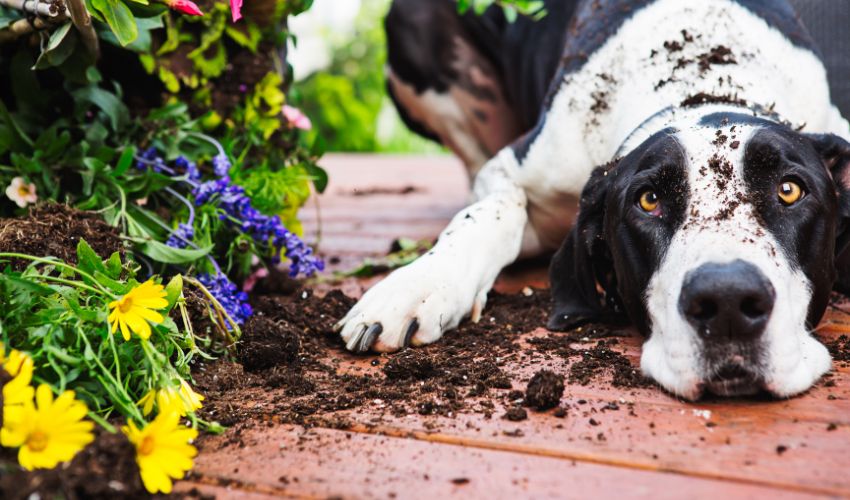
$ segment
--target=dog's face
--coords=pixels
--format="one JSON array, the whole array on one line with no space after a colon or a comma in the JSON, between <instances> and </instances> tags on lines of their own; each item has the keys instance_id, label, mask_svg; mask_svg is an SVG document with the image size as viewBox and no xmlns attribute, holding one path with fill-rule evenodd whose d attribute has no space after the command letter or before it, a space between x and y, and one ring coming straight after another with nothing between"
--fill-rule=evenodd
<instances>
[{"instance_id":1,"label":"dog's face","mask_svg":"<svg viewBox=\"0 0 850 500\"><path fill-rule=\"evenodd\" d=\"M694 400L706 391L721 395L749 394L764 390L782 398L807 390L830 366L829 353L810 333L823 314L836 279L836 255L844 251L844 233L850 202L842 193L850 184L850 144L835 136L808 136L772 122L743 115L717 113L681 123L655 134L618 161L596 170L583 193L579 220L553 261L551 272L555 308L549 327L561 329L589 321L615 319L623 313L647 336L640 362L644 373L675 394Z\"/></svg>"}]
</instances>

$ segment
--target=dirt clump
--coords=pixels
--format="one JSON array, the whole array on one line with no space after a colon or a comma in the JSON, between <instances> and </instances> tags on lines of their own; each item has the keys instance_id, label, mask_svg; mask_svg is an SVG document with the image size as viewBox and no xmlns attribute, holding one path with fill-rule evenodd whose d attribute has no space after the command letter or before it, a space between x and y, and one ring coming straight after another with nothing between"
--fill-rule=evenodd
<instances>
[{"instance_id":1,"label":"dirt clump","mask_svg":"<svg viewBox=\"0 0 850 500\"><path fill-rule=\"evenodd\" d=\"M242 329L242 336L238 350L238 359L246 371L256 371L283 365L289 365L297 360L300 348L300 342L299 333L288 324L282 321L274 321L264 315L253 315L246 323Z\"/></svg>"},{"instance_id":2,"label":"dirt clump","mask_svg":"<svg viewBox=\"0 0 850 500\"><path fill-rule=\"evenodd\" d=\"M534 374L528 384L525 395L525 403L529 406L541 410L545 410L556 407L559 404L564 391L564 377L549 370L541 370Z\"/></svg>"},{"instance_id":3,"label":"dirt clump","mask_svg":"<svg viewBox=\"0 0 850 500\"><path fill-rule=\"evenodd\" d=\"M80 240L84 239L100 257L105 259L115 252L124 253L124 246L117 229L106 223L98 213L77 210L61 204L49 204L33 208L26 217L0 219L0 252L21 253L42 257L51 256L73 264L77 262L76 248ZM17 268L24 267L29 263L23 260L15 260L12 265Z\"/></svg>"},{"instance_id":4,"label":"dirt clump","mask_svg":"<svg viewBox=\"0 0 850 500\"><path fill-rule=\"evenodd\" d=\"M511 408L504 414L503 418L510 421L522 421L527 419L528 415L526 410L520 407L516 406Z\"/></svg>"}]
</instances>

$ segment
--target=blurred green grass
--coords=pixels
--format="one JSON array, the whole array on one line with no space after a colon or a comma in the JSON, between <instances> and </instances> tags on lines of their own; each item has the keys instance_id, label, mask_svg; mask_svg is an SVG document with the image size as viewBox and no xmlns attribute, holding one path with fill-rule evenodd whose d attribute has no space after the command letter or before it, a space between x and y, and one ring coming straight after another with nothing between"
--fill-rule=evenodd
<instances>
[{"instance_id":1,"label":"blurred green grass","mask_svg":"<svg viewBox=\"0 0 850 500\"><path fill-rule=\"evenodd\" d=\"M332 50L331 66L309 76L294 86L291 100L311 118L314 127L310 134L323 138L327 151L437 154L448 152L438 144L414 134L402 122L385 89L386 44L383 22L391 0L364 0L356 18L353 35L327 34Z\"/></svg>"}]
</instances>

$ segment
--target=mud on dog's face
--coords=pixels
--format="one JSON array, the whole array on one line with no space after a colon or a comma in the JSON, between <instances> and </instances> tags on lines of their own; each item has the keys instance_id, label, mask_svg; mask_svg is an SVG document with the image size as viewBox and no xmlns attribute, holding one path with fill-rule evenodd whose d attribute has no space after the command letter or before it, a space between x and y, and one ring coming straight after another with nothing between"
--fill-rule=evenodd
<instances>
[{"instance_id":1,"label":"mud on dog's face","mask_svg":"<svg viewBox=\"0 0 850 500\"><path fill-rule=\"evenodd\" d=\"M782 398L804 391L831 367L827 349L809 334L825 312L830 291L836 283L836 263L848 260L844 252L850 197L844 193L850 183L850 144L835 136L808 136L768 121L745 116L715 114L659 132L617 162L596 170L583 192L578 222L552 262L551 275L555 305L549 328L564 329L586 322L629 318L647 337L640 360L643 372L677 395L696 400L706 391L721 395L749 394L764 390Z\"/></svg>"}]
</instances>

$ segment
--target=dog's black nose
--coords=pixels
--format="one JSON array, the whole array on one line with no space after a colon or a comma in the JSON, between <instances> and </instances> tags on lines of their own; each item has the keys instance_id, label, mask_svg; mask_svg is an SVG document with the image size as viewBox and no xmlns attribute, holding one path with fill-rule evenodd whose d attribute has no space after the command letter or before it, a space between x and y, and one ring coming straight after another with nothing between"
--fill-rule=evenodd
<instances>
[{"instance_id":1,"label":"dog's black nose","mask_svg":"<svg viewBox=\"0 0 850 500\"><path fill-rule=\"evenodd\" d=\"M754 340L763 332L768 321L775 301L775 291L769 280L753 265L740 259L726 264L711 263L705 264L687 274L684 281L679 302L681 312L706 342L745 341Z\"/></svg>"}]
</instances>

